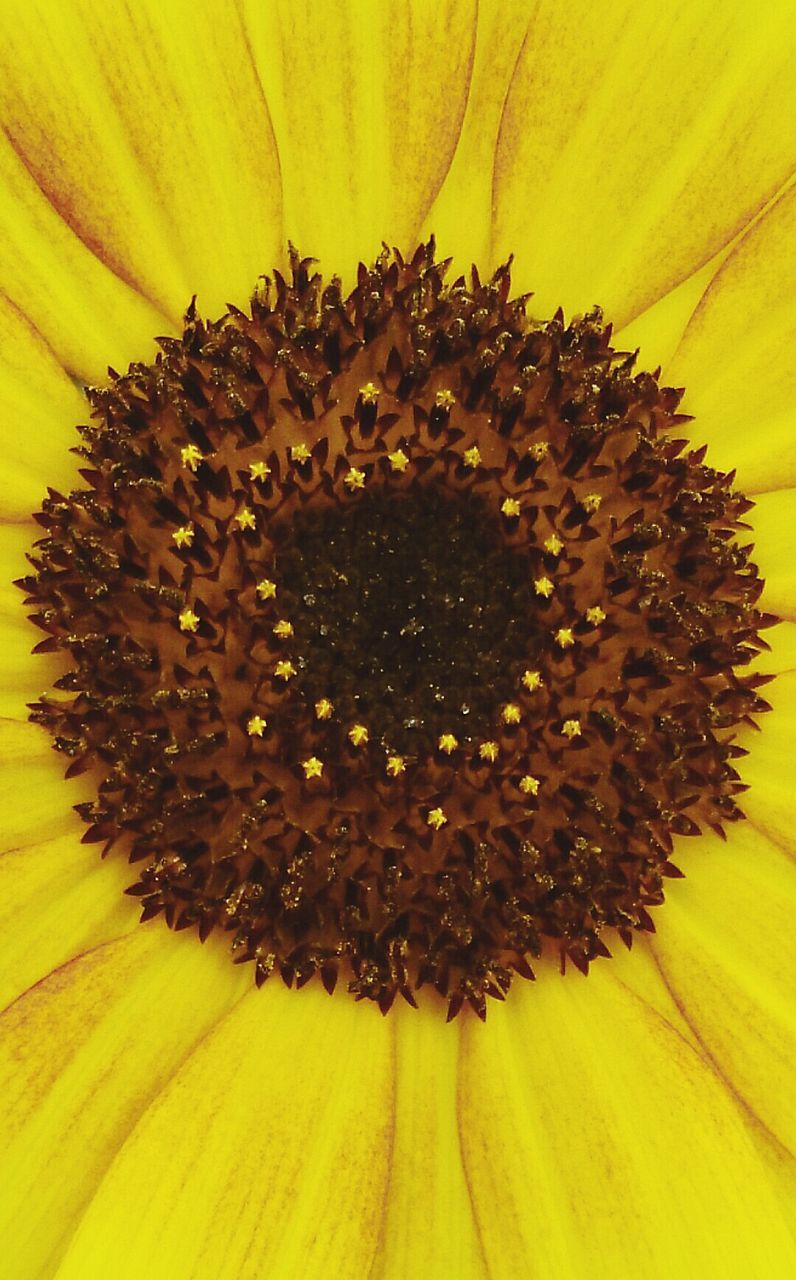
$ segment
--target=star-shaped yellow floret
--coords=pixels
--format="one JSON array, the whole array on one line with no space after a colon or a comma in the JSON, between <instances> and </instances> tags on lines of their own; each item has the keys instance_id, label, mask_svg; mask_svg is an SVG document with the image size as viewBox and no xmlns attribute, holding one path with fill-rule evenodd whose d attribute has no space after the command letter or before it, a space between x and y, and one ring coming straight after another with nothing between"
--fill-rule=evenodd
<instances>
[{"instance_id":1,"label":"star-shaped yellow floret","mask_svg":"<svg viewBox=\"0 0 796 1280\"><path fill-rule=\"evenodd\" d=\"M572 647L575 642L574 634L571 628L561 628L555 632L555 640L559 647L566 649Z\"/></svg>"},{"instance_id":2,"label":"star-shaped yellow floret","mask_svg":"<svg viewBox=\"0 0 796 1280\"><path fill-rule=\"evenodd\" d=\"M189 547L192 545L194 537L194 528L191 522L183 526L179 527L172 532L172 538L178 548Z\"/></svg>"},{"instance_id":3,"label":"star-shaped yellow floret","mask_svg":"<svg viewBox=\"0 0 796 1280\"><path fill-rule=\"evenodd\" d=\"M571 718L564 721L562 727L561 734L570 739L581 735L581 728L580 721L576 718Z\"/></svg>"},{"instance_id":4,"label":"star-shaped yellow floret","mask_svg":"<svg viewBox=\"0 0 796 1280\"><path fill-rule=\"evenodd\" d=\"M273 634L280 639L288 638L292 636L294 631L292 623L287 620L281 619L275 625L273 629Z\"/></svg>"},{"instance_id":5,"label":"star-shaped yellow floret","mask_svg":"<svg viewBox=\"0 0 796 1280\"><path fill-rule=\"evenodd\" d=\"M554 584L547 576L534 580L534 590L536 594L545 598L549 598L552 594L554 590Z\"/></svg>"},{"instance_id":6,"label":"star-shaped yellow floret","mask_svg":"<svg viewBox=\"0 0 796 1280\"><path fill-rule=\"evenodd\" d=\"M306 780L322 776L324 766L322 761L318 757L312 756L302 762L302 767L304 771Z\"/></svg>"},{"instance_id":7,"label":"star-shaped yellow floret","mask_svg":"<svg viewBox=\"0 0 796 1280\"><path fill-rule=\"evenodd\" d=\"M479 745L479 755L481 759L491 762L495 762L499 753L499 746L497 742L490 740Z\"/></svg>"},{"instance_id":8,"label":"star-shaped yellow floret","mask_svg":"<svg viewBox=\"0 0 796 1280\"><path fill-rule=\"evenodd\" d=\"M547 552L557 557L563 548L563 543L557 534L553 533L544 541L544 547Z\"/></svg>"},{"instance_id":9,"label":"star-shaped yellow floret","mask_svg":"<svg viewBox=\"0 0 796 1280\"><path fill-rule=\"evenodd\" d=\"M505 724L518 724L521 719L521 708L516 703L509 703L504 706L502 710L501 717Z\"/></svg>"},{"instance_id":10,"label":"star-shaped yellow floret","mask_svg":"<svg viewBox=\"0 0 796 1280\"><path fill-rule=\"evenodd\" d=\"M544 441L539 441L529 446L528 453L535 461L540 461L548 455L549 451L549 444Z\"/></svg>"},{"instance_id":11,"label":"star-shaped yellow floret","mask_svg":"<svg viewBox=\"0 0 796 1280\"><path fill-rule=\"evenodd\" d=\"M396 777L405 772L406 766L404 758L399 755L392 755L388 757L386 765L386 771L391 777Z\"/></svg>"},{"instance_id":12,"label":"star-shaped yellow floret","mask_svg":"<svg viewBox=\"0 0 796 1280\"><path fill-rule=\"evenodd\" d=\"M249 463L249 470L250 478L254 481L264 481L270 473L270 467L265 461L260 460Z\"/></svg>"},{"instance_id":13,"label":"star-shaped yellow floret","mask_svg":"<svg viewBox=\"0 0 796 1280\"><path fill-rule=\"evenodd\" d=\"M506 498L503 502L500 509L504 516L508 518L519 517L521 510L521 506L519 500L515 498Z\"/></svg>"},{"instance_id":14,"label":"star-shaped yellow floret","mask_svg":"<svg viewBox=\"0 0 796 1280\"><path fill-rule=\"evenodd\" d=\"M438 830L446 824L448 820L444 811L441 807L437 807L429 811L426 821L433 829Z\"/></svg>"},{"instance_id":15,"label":"star-shaped yellow floret","mask_svg":"<svg viewBox=\"0 0 796 1280\"><path fill-rule=\"evenodd\" d=\"M274 598L277 593L277 585L274 581L267 579L263 579L256 584L256 593L261 600L266 600Z\"/></svg>"},{"instance_id":16,"label":"star-shaped yellow floret","mask_svg":"<svg viewBox=\"0 0 796 1280\"><path fill-rule=\"evenodd\" d=\"M534 691L540 688L543 682L541 673L537 670L526 669L522 677L522 683L525 688L530 691Z\"/></svg>"},{"instance_id":17,"label":"star-shaped yellow floret","mask_svg":"<svg viewBox=\"0 0 796 1280\"><path fill-rule=\"evenodd\" d=\"M296 673L296 669L293 663L289 660L280 660L276 665L274 669L274 675L278 678L286 681L293 677Z\"/></svg>"},{"instance_id":18,"label":"star-shaped yellow floret","mask_svg":"<svg viewBox=\"0 0 796 1280\"><path fill-rule=\"evenodd\" d=\"M359 388L359 396L364 404L373 404L377 403L379 396L379 390L371 381Z\"/></svg>"},{"instance_id":19,"label":"star-shaped yellow floret","mask_svg":"<svg viewBox=\"0 0 796 1280\"><path fill-rule=\"evenodd\" d=\"M187 605L179 615L179 625L181 630L185 632L195 632L199 624L200 620L197 614Z\"/></svg>"},{"instance_id":20,"label":"star-shaped yellow floret","mask_svg":"<svg viewBox=\"0 0 796 1280\"><path fill-rule=\"evenodd\" d=\"M247 732L249 736L253 736L262 737L267 724L266 720L258 714L254 714L247 722Z\"/></svg>"},{"instance_id":21,"label":"star-shaped yellow floret","mask_svg":"<svg viewBox=\"0 0 796 1280\"><path fill-rule=\"evenodd\" d=\"M180 453L182 465L195 472L203 459L203 455L201 451L195 444L192 443L182 447Z\"/></svg>"},{"instance_id":22,"label":"star-shaped yellow floret","mask_svg":"<svg viewBox=\"0 0 796 1280\"><path fill-rule=\"evenodd\" d=\"M594 513L598 510L602 502L602 498L600 494L595 493L591 493L584 496L582 500L582 505L587 512Z\"/></svg>"},{"instance_id":23,"label":"star-shaped yellow floret","mask_svg":"<svg viewBox=\"0 0 796 1280\"><path fill-rule=\"evenodd\" d=\"M366 475L364 471L356 467L352 467L345 476L343 483L350 491L360 490L364 488Z\"/></svg>"},{"instance_id":24,"label":"star-shaped yellow floret","mask_svg":"<svg viewBox=\"0 0 796 1280\"><path fill-rule=\"evenodd\" d=\"M405 471L409 462L409 458L403 450L399 448L387 455L390 465L393 471L401 472Z\"/></svg>"},{"instance_id":25,"label":"star-shaped yellow floret","mask_svg":"<svg viewBox=\"0 0 796 1280\"><path fill-rule=\"evenodd\" d=\"M536 796L539 790L540 785L539 780L531 775L526 774L519 781L519 788L522 793L528 795Z\"/></svg>"},{"instance_id":26,"label":"star-shaped yellow floret","mask_svg":"<svg viewBox=\"0 0 796 1280\"><path fill-rule=\"evenodd\" d=\"M234 518L240 529L242 530L255 528L256 524L256 518L254 512L245 506L241 511L236 514Z\"/></svg>"},{"instance_id":27,"label":"star-shaped yellow floret","mask_svg":"<svg viewBox=\"0 0 796 1280\"><path fill-rule=\"evenodd\" d=\"M458 739L452 733L443 733L438 740L438 749L446 754L450 754L458 747Z\"/></svg>"},{"instance_id":28,"label":"star-shaped yellow floret","mask_svg":"<svg viewBox=\"0 0 796 1280\"><path fill-rule=\"evenodd\" d=\"M474 445L465 450L463 455L463 459L465 466L471 469L478 467L482 460L482 456L478 446Z\"/></svg>"},{"instance_id":29,"label":"star-shaped yellow floret","mask_svg":"<svg viewBox=\"0 0 796 1280\"><path fill-rule=\"evenodd\" d=\"M369 738L369 732L366 726L361 724L354 724L348 732L348 737L354 746L358 747L368 742Z\"/></svg>"},{"instance_id":30,"label":"star-shaped yellow floret","mask_svg":"<svg viewBox=\"0 0 796 1280\"><path fill-rule=\"evenodd\" d=\"M450 389L446 388L440 388L435 395L435 402L438 407L449 409L453 407L456 403L456 398Z\"/></svg>"},{"instance_id":31,"label":"star-shaped yellow floret","mask_svg":"<svg viewBox=\"0 0 796 1280\"><path fill-rule=\"evenodd\" d=\"M591 624L596 626L601 624L606 619L606 614L600 605L596 605L587 609L585 615L587 621Z\"/></svg>"},{"instance_id":32,"label":"star-shaped yellow floret","mask_svg":"<svg viewBox=\"0 0 796 1280\"><path fill-rule=\"evenodd\" d=\"M334 709L333 704L329 699L324 697L319 700L315 705L315 709L316 717L320 720L326 720L330 719Z\"/></svg>"},{"instance_id":33,"label":"star-shaped yellow floret","mask_svg":"<svg viewBox=\"0 0 796 1280\"><path fill-rule=\"evenodd\" d=\"M303 463L308 461L311 457L311 452L305 443L301 443L290 447L290 456L292 461L296 463Z\"/></svg>"}]
</instances>

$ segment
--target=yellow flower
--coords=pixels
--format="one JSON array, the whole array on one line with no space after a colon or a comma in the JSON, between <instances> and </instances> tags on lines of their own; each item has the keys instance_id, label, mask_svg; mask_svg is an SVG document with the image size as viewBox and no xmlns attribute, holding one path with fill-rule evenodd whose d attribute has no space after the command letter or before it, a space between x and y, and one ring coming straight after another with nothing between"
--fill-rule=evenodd
<instances>
[{"instance_id":1,"label":"yellow flower","mask_svg":"<svg viewBox=\"0 0 796 1280\"><path fill-rule=\"evenodd\" d=\"M796 723L796 480L792 371L796 202L788 121L794 117L793 10L784 0L760 7L695 0L671 16L653 0L599 4L397 0L306 5L247 0L220 9L212 0L141 0L134 5L6 1L0 84L0 401L5 425L0 533L0 750L4 762L1 816L0 1237L15 1280L274 1278L597 1276L789 1276L796 1265L788 1229L794 1138L793 789L789 762ZM89 420L80 384L107 385L108 370L154 359L153 335L177 336L192 293L206 316L246 304L258 275L284 262L288 238L351 286L359 260L371 261L383 239L407 251L432 230L456 274L477 261L483 277L513 252L513 289L542 317L603 307L622 348L686 392L682 429L757 502L748 517L766 587L761 606L784 617L758 670L777 674L761 734L741 731L744 823L676 845L687 879L671 882L655 933L580 975L560 977L550 956L480 1023L466 1011L449 1026L433 995L382 1019L371 1003L270 981L258 993L215 935L204 944L138 919L124 857L99 858L72 806L96 795L88 776L69 781L25 705L64 670L30 649L30 627L13 588L37 533L30 519L48 483L61 492L77 482L73 424ZM188 490L205 468L187 432L179 474ZM542 440L528 450L538 478L551 464ZM571 663L600 636L590 629L560 662ZM471 440L463 394L450 416ZM586 759L588 733L560 751ZM297 787L312 805L320 784ZM171 644L198 643L174 627Z\"/></svg>"}]
</instances>

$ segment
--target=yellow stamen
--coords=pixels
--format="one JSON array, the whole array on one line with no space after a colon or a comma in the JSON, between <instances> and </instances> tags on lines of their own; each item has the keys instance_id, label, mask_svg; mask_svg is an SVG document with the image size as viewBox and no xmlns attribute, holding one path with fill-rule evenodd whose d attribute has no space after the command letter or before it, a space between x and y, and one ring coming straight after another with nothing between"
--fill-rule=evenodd
<instances>
[{"instance_id":1,"label":"yellow stamen","mask_svg":"<svg viewBox=\"0 0 796 1280\"><path fill-rule=\"evenodd\" d=\"M541 687L543 681L540 671L528 669L523 674L522 679L522 683L525 688L530 691L534 691Z\"/></svg>"},{"instance_id":2,"label":"yellow stamen","mask_svg":"<svg viewBox=\"0 0 796 1280\"><path fill-rule=\"evenodd\" d=\"M555 556L558 556L563 548L563 543L559 537L554 533L548 537L543 544L546 551Z\"/></svg>"},{"instance_id":3,"label":"yellow stamen","mask_svg":"<svg viewBox=\"0 0 796 1280\"><path fill-rule=\"evenodd\" d=\"M256 714L247 721L247 732L249 736L255 736L262 737L264 731L267 726L267 721L258 714Z\"/></svg>"},{"instance_id":4,"label":"yellow stamen","mask_svg":"<svg viewBox=\"0 0 796 1280\"><path fill-rule=\"evenodd\" d=\"M504 706L502 710L501 717L504 723L508 725L511 724L515 725L519 723L521 719L521 708L516 703L509 703Z\"/></svg>"},{"instance_id":5,"label":"yellow stamen","mask_svg":"<svg viewBox=\"0 0 796 1280\"><path fill-rule=\"evenodd\" d=\"M515 498L506 498L501 505L501 512L508 518L519 517L521 510L520 501Z\"/></svg>"},{"instance_id":6,"label":"yellow stamen","mask_svg":"<svg viewBox=\"0 0 796 1280\"><path fill-rule=\"evenodd\" d=\"M602 623L606 619L606 614L602 607L598 605L587 608L585 616L587 621L591 624L596 626Z\"/></svg>"},{"instance_id":7,"label":"yellow stamen","mask_svg":"<svg viewBox=\"0 0 796 1280\"><path fill-rule=\"evenodd\" d=\"M369 732L366 726L361 724L355 724L348 732L348 737L354 746L358 747L368 742L369 738Z\"/></svg>"},{"instance_id":8,"label":"yellow stamen","mask_svg":"<svg viewBox=\"0 0 796 1280\"><path fill-rule=\"evenodd\" d=\"M306 779L318 777L322 775L324 766L322 761L318 758L313 756L302 762L302 767L304 771Z\"/></svg>"},{"instance_id":9,"label":"yellow stamen","mask_svg":"<svg viewBox=\"0 0 796 1280\"><path fill-rule=\"evenodd\" d=\"M296 463L304 463L311 459L311 453L306 444L301 443L297 445L291 446L290 451L291 460Z\"/></svg>"},{"instance_id":10,"label":"yellow stamen","mask_svg":"<svg viewBox=\"0 0 796 1280\"><path fill-rule=\"evenodd\" d=\"M191 443L181 448L180 454L182 465L195 472L203 459L203 455L200 449L196 445Z\"/></svg>"},{"instance_id":11,"label":"yellow stamen","mask_svg":"<svg viewBox=\"0 0 796 1280\"><path fill-rule=\"evenodd\" d=\"M262 461L256 461L249 464L249 468L250 478L254 481L264 481L270 473L270 468L266 462Z\"/></svg>"},{"instance_id":12,"label":"yellow stamen","mask_svg":"<svg viewBox=\"0 0 796 1280\"><path fill-rule=\"evenodd\" d=\"M563 649L571 648L575 642L574 634L571 628L560 628L555 634L555 642Z\"/></svg>"},{"instance_id":13,"label":"yellow stamen","mask_svg":"<svg viewBox=\"0 0 796 1280\"><path fill-rule=\"evenodd\" d=\"M548 598L552 595L554 588L553 582L545 576L534 581L534 589L536 594Z\"/></svg>"},{"instance_id":14,"label":"yellow stamen","mask_svg":"<svg viewBox=\"0 0 796 1280\"><path fill-rule=\"evenodd\" d=\"M241 530L254 528L256 524L256 518L254 513L249 508L245 507L233 517Z\"/></svg>"},{"instance_id":15,"label":"yellow stamen","mask_svg":"<svg viewBox=\"0 0 796 1280\"><path fill-rule=\"evenodd\" d=\"M482 759L493 763L497 759L499 752L499 746L497 742L493 741L486 741L479 746L479 755Z\"/></svg>"},{"instance_id":16,"label":"yellow stamen","mask_svg":"<svg viewBox=\"0 0 796 1280\"><path fill-rule=\"evenodd\" d=\"M444 733L439 737L438 744L438 749L446 754L450 754L458 747L458 740L452 733Z\"/></svg>"},{"instance_id":17,"label":"yellow stamen","mask_svg":"<svg viewBox=\"0 0 796 1280\"><path fill-rule=\"evenodd\" d=\"M589 493L582 500L582 505L587 512L594 513L599 509L602 499L601 495L594 493Z\"/></svg>"},{"instance_id":18,"label":"yellow stamen","mask_svg":"<svg viewBox=\"0 0 796 1280\"><path fill-rule=\"evenodd\" d=\"M256 584L256 593L261 600L273 599L277 593L277 587L276 583L268 579L264 579Z\"/></svg>"},{"instance_id":19,"label":"yellow stamen","mask_svg":"<svg viewBox=\"0 0 796 1280\"><path fill-rule=\"evenodd\" d=\"M172 538L178 548L189 547L192 545L194 537L194 528L191 522L186 525L178 528L172 533Z\"/></svg>"},{"instance_id":20,"label":"yellow stamen","mask_svg":"<svg viewBox=\"0 0 796 1280\"><path fill-rule=\"evenodd\" d=\"M453 407L456 403L456 398L450 389L444 388L437 391L435 397L435 402L438 407L449 409Z\"/></svg>"},{"instance_id":21,"label":"yellow stamen","mask_svg":"<svg viewBox=\"0 0 796 1280\"><path fill-rule=\"evenodd\" d=\"M549 444L544 441L540 441L529 446L528 453L534 460L539 461L543 460L549 454Z\"/></svg>"},{"instance_id":22,"label":"yellow stamen","mask_svg":"<svg viewBox=\"0 0 796 1280\"><path fill-rule=\"evenodd\" d=\"M386 771L391 777L396 777L405 772L406 767L404 758L399 755L392 755L388 757L386 765Z\"/></svg>"},{"instance_id":23,"label":"yellow stamen","mask_svg":"<svg viewBox=\"0 0 796 1280\"><path fill-rule=\"evenodd\" d=\"M274 669L274 675L278 678L282 679L286 681L296 674L296 668L290 660L280 660L276 665Z\"/></svg>"},{"instance_id":24,"label":"yellow stamen","mask_svg":"<svg viewBox=\"0 0 796 1280\"><path fill-rule=\"evenodd\" d=\"M482 456L478 447L474 445L464 451L463 458L465 466L471 469L478 467L482 460Z\"/></svg>"},{"instance_id":25,"label":"yellow stamen","mask_svg":"<svg viewBox=\"0 0 796 1280\"><path fill-rule=\"evenodd\" d=\"M277 622L273 628L273 632L275 636L281 639L291 637L293 634L293 625L287 620L282 619Z\"/></svg>"},{"instance_id":26,"label":"yellow stamen","mask_svg":"<svg viewBox=\"0 0 796 1280\"><path fill-rule=\"evenodd\" d=\"M436 830L438 830L446 824L448 820L446 815L442 809L438 807L429 812L427 816L427 824Z\"/></svg>"},{"instance_id":27,"label":"yellow stamen","mask_svg":"<svg viewBox=\"0 0 796 1280\"><path fill-rule=\"evenodd\" d=\"M581 726L578 719L572 718L564 721L562 727L562 735L566 736L570 740L577 736L581 736Z\"/></svg>"},{"instance_id":28,"label":"yellow stamen","mask_svg":"<svg viewBox=\"0 0 796 1280\"><path fill-rule=\"evenodd\" d=\"M388 454L388 460L391 466L392 470L399 472L405 471L409 461L407 454L401 448Z\"/></svg>"},{"instance_id":29,"label":"yellow stamen","mask_svg":"<svg viewBox=\"0 0 796 1280\"><path fill-rule=\"evenodd\" d=\"M195 632L199 624L200 620L190 607L186 607L179 615L179 625L181 630L185 632Z\"/></svg>"},{"instance_id":30,"label":"yellow stamen","mask_svg":"<svg viewBox=\"0 0 796 1280\"><path fill-rule=\"evenodd\" d=\"M351 491L360 490L364 488L366 476L364 471L353 466L346 475L343 482L346 487Z\"/></svg>"},{"instance_id":31,"label":"yellow stamen","mask_svg":"<svg viewBox=\"0 0 796 1280\"><path fill-rule=\"evenodd\" d=\"M523 794L536 796L539 790L540 785L539 780L531 775L525 775L520 779L519 788Z\"/></svg>"},{"instance_id":32,"label":"yellow stamen","mask_svg":"<svg viewBox=\"0 0 796 1280\"><path fill-rule=\"evenodd\" d=\"M368 382L359 389L359 396L364 404L373 404L377 403L379 396L379 390L372 382Z\"/></svg>"},{"instance_id":33,"label":"yellow stamen","mask_svg":"<svg viewBox=\"0 0 796 1280\"><path fill-rule=\"evenodd\" d=\"M330 719L334 709L333 704L328 698L321 698L315 705L315 709L316 717L320 720L326 720Z\"/></svg>"}]
</instances>

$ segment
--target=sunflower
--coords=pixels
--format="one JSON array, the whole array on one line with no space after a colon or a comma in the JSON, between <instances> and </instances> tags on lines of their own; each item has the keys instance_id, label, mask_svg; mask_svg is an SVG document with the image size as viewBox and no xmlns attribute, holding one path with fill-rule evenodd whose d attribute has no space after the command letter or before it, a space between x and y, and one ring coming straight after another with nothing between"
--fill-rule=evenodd
<instances>
[{"instance_id":1,"label":"sunflower","mask_svg":"<svg viewBox=\"0 0 796 1280\"><path fill-rule=\"evenodd\" d=\"M796 470L791 413L796 189L792 184L793 9L690 2L672 15L651 4L404 3L325 5L151 1L128 7L40 2L3 5L0 255L4 477L0 531L2 831L2 1237L13 1279L120 1277L453 1277L678 1275L782 1277L793 1273L792 784L788 760L796 710L796 585L791 550ZM766 678L770 712L735 726L746 819L673 846L686 878L670 880L654 924L579 975L547 949L481 1021L469 1001L447 1025L444 1001L398 999L383 1017L377 1001L271 978L257 991L248 965L230 965L227 936L140 923L125 858L82 841L97 792L88 772L64 783L63 763L27 710L63 672L54 659L31 654L31 628L15 586L42 531L29 515L85 483L73 425L87 422L86 385L106 407L128 364L154 377L156 334L164 338L166 363L182 359L186 304L189 330L226 311L241 325L267 302L263 271L306 288L310 269L286 244L313 255L347 298L360 286L355 267L397 244L407 260L433 234L452 281L474 261L493 284L512 255L511 297L533 291L527 313L584 341L609 341L594 306L613 323L612 351L640 352L638 368L661 369L660 388L687 388L680 406L666 399L667 425L708 447L707 464L753 500L738 554L766 580L755 621L779 616L747 671ZM371 721L335 720L347 690L306 685L313 729L295 788L325 787L323 743L349 755L372 749ZM264 571L250 586L251 602L275 627L289 684L292 640L307 620L276 612L283 595L301 599L315 556L297 541L286 577ZM392 517L388 499L372 495L366 457L331 479L377 539ZM229 510L230 540L253 540L271 460L251 457L250 503ZM203 551L202 512L163 515L173 563ZM172 602L172 633L188 652L213 622L196 597ZM267 750L277 701L238 710L250 759ZM551 531L533 590L538 613L557 608L558 533ZM610 621L596 598L588 621L558 623L562 660ZM383 385L363 378L350 390L352 431L366 427ZM434 722L440 769L452 768L468 728ZM178 441L185 493L207 465L200 436ZM447 839L445 803L423 796L423 840ZM512 805L536 805L546 779L530 768L517 774ZM531 666L517 695L501 688L502 734L536 683ZM442 395L427 417L445 431L459 410ZM600 493L586 492L573 520L600 521ZM413 460L409 440L388 441L397 475ZM502 530L524 518L508 488ZM435 531L445 503L414 513ZM560 718L581 756L574 709ZM503 557L494 589L517 569ZM397 762L383 785L407 785Z\"/></svg>"}]
</instances>

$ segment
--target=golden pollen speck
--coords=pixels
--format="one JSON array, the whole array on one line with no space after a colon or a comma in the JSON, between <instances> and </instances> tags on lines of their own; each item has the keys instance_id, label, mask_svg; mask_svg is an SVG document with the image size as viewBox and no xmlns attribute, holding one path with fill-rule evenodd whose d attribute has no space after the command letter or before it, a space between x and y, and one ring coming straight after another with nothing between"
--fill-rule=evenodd
<instances>
[{"instance_id":1,"label":"golden pollen speck","mask_svg":"<svg viewBox=\"0 0 796 1280\"><path fill-rule=\"evenodd\" d=\"M172 532L172 538L178 548L189 547L192 545L194 537L194 529L191 523L178 528Z\"/></svg>"},{"instance_id":2,"label":"golden pollen speck","mask_svg":"<svg viewBox=\"0 0 796 1280\"><path fill-rule=\"evenodd\" d=\"M181 630L185 632L195 632L199 624L200 620L190 607L185 607L179 615L179 625Z\"/></svg>"},{"instance_id":3,"label":"golden pollen speck","mask_svg":"<svg viewBox=\"0 0 796 1280\"><path fill-rule=\"evenodd\" d=\"M437 807L428 812L427 818L427 824L436 830L440 830L448 822L448 818L442 808Z\"/></svg>"},{"instance_id":4,"label":"golden pollen speck","mask_svg":"<svg viewBox=\"0 0 796 1280\"><path fill-rule=\"evenodd\" d=\"M396 472L404 472L408 466L409 460L408 455L400 448L387 454L391 469Z\"/></svg>"},{"instance_id":5,"label":"golden pollen speck","mask_svg":"<svg viewBox=\"0 0 796 1280\"><path fill-rule=\"evenodd\" d=\"M750 502L683 437L680 393L615 349L599 309L570 318L532 316L533 295L513 296L508 263L486 278L437 260L432 240L408 257L386 248L349 293L291 248L288 268L260 278L249 306L206 321L191 303L181 339L162 339L159 357L89 390L90 412L80 430L81 489L47 491L24 588L41 648L69 664L31 710L92 796L76 805L91 840L129 862L129 901L176 929L224 932L256 981L345 983L351 996L387 1012L398 997L414 1005L418 986L441 993L453 1018L465 1004L479 1018L544 949L584 972L613 945L649 931L684 837L743 818L738 730L767 710L753 660L764 648L759 575L742 530Z\"/></svg>"},{"instance_id":6,"label":"golden pollen speck","mask_svg":"<svg viewBox=\"0 0 796 1280\"><path fill-rule=\"evenodd\" d=\"M180 453L182 465L195 473L203 458L201 450L193 444L190 444L182 447Z\"/></svg>"}]
</instances>

